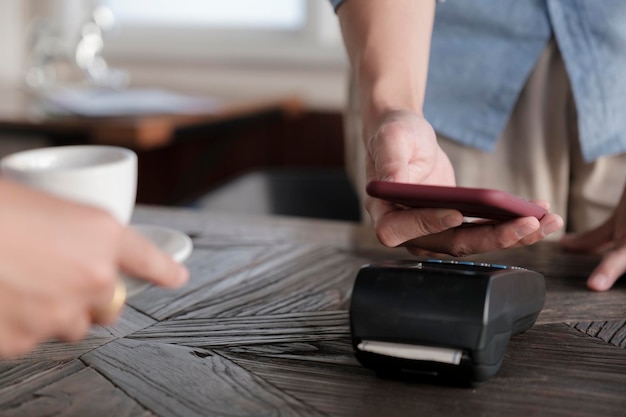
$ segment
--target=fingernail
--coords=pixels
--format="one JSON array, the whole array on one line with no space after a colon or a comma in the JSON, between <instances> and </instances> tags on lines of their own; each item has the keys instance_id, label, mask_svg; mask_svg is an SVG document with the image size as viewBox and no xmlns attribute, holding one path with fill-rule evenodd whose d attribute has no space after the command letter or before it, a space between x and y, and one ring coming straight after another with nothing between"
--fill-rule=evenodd
<instances>
[{"instance_id":1,"label":"fingernail","mask_svg":"<svg viewBox=\"0 0 626 417\"><path fill-rule=\"evenodd\" d=\"M609 277L603 274L598 274L589 278L587 285L592 289L600 291L606 290L610 288L611 284Z\"/></svg>"},{"instance_id":2,"label":"fingernail","mask_svg":"<svg viewBox=\"0 0 626 417\"><path fill-rule=\"evenodd\" d=\"M528 235L534 232L537 229L533 226L528 224L525 224L521 226L515 231L517 237L520 238L526 237Z\"/></svg>"},{"instance_id":3,"label":"fingernail","mask_svg":"<svg viewBox=\"0 0 626 417\"><path fill-rule=\"evenodd\" d=\"M544 226L542 229L542 234L545 236L555 232L556 231L560 229L561 225L556 221L552 221Z\"/></svg>"}]
</instances>

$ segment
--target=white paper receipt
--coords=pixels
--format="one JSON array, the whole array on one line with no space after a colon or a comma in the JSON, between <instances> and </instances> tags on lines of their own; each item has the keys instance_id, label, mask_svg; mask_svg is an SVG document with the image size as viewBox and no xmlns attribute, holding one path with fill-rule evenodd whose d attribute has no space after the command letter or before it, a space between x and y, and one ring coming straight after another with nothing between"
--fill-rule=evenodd
<instances>
[{"instance_id":1,"label":"white paper receipt","mask_svg":"<svg viewBox=\"0 0 626 417\"><path fill-rule=\"evenodd\" d=\"M376 341L364 341L358 344L357 348L362 351L393 357L404 359L439 362L458 365L462 357L462 351L453 349L427 346L416 345L395 343Z\"/></svg>"}]
</instances>

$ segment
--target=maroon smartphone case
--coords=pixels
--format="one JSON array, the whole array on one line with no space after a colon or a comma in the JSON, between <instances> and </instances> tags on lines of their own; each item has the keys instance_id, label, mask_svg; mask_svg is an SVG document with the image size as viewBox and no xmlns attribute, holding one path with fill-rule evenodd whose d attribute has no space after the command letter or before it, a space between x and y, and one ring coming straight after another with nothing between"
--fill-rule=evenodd
<instances>
[{"instance_id":1,"label":"maroon smartphone case","mask_svg":"<svg viewBox=\"0 0 626 417\"><path fill-rule=\"evenodd\" d=\"M533 216L540 219L547 213L545 209L526 200L503 191L491 189L459 187L452 187L399 183L380 181L372 181L366 186L367 193L371 196L407 207L418 208L446 208L459 210L464 216L496 220L508 220L520 217Z\"/></svg>"}]
</instances>

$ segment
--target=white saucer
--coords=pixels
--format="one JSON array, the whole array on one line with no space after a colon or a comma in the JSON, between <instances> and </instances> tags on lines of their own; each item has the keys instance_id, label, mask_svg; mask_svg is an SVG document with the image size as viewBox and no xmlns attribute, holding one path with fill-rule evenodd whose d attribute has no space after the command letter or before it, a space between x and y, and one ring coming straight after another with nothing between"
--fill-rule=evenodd
<instances>
[{"instance_id":1,"label":"white saucer","mask_svg":"<svg viewBox=\"0 0 626 417\"><path fill-rule=\"evenodd\" d=\"M134 229L150 240L163 251L170 254L174 260L180 263L186 260L193 250L193 244L191 239L185 234L177 230L165 227L150 225L130 225ZM123 279L126 285L127 295L129 297L142 291L152 285L151 283L135 278L123 275Z\"/></svg>"}]
</instances>

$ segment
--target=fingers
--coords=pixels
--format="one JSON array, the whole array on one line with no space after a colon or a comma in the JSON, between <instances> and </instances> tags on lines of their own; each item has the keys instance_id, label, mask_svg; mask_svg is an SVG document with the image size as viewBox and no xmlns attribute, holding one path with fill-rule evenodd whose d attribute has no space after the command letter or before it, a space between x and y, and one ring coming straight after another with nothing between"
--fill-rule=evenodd
<instances>
[{"instance_id":1,"label":"fingers","mask_svg":"<svg viewBox=\"0 0 626 417\"><path fill-rule=\"evenodd\" d=\"M611 288L614 284L626 270L626 239L624 235L625 228L615 225L621 225L619 215L617 220L613 217L609 218L606 222L597 228L577 235L568 235L561 239L562 246L568 250L588 252L606 252L601 261L589 277L587 283L588 288L595 291L605 291Z\"/></svg>"},{"instance_id":2,"label":"fingers","mask_svg":"<svg viewBox=\"0 0 626 417\"><path fill-rule=\"evenodd\" d=\"M549 213L539 220L533 217L520 218L504 222L463 223L463 216L457 210L441 209L404 209L378 199L368 198L366 205L372 217L377 236L380 242L389 247L404 246L413 254L435 253L462 256L507 248L533 244L563 227L563 218L553 213Z\"/></svg>"},{"instance_id":3,"label":"fingers","mask_svg":"<svg viewBox=\"0 0 626 417\"><path fill-rule=\"evenodd\" d=\"M437 234L414 239L406 244L410 247L414 247L434 252L460 257L512 247L518 244L524 238L529 238L541 229L539 221L533 217L526 217L507 222L471 223L466 226L457 227Z\"/></svg>"},{"instance_id":4,"label":"fingers","mask_svg":"<svg viewBox=\"0 0 626 417\"><path fill-rule=\"evenodd\" d=\"M568 250L578 252L592 252L601 251L608 248L613 243L614 233L614 227L612 222L608 221L599 227L583 233L566 235L560 241L561 245Z\"/></svg>"},{"instance_id":5,"label":"fingers","mask_svg":"<svg viewBox=\"0 0 626 417\"><path fill-rule=\"evenodd\" d=\"M618 249L609 252L605 255L600 263L592 273L587 282L587 287L595 291L605 291L611 288L614 284L626 270L626 247L623 246Z\"/></svg>"},{"instance_id":6,"label":"fingers","mask_svg":"<svg viewBox=\"0 0 626 417\"><path fill-rule=\"evenodd\" d=\"M384 202L378 199L368 198L367 205L373 221L377 236L380 242L386 246L391 247L396 247L418 236L422 236L438 233L453 227L461 225L463 221L463 216L459 211L447 209L399 209L396 205Z\"/></svg>"},{"instance_id":7,"label":"fingers","mask_svg":"<svg viewBox=\"0 0 626 417\"><path fill-rule=\"evenodd\" d=\"M38 343L38 339L28 332L26 332L15 322L4 317L0 322L0 335L4 336L0 338L0 358L14 359L22 355L31 350Z\"/></svg>"},{"instance_id":8,"label":"fingers","mask_svg":"<svg viewBox=\"0 0 626 417\"><path fill-rule=\"evenodd\" d=\"M29 335L25 335L18 333L12 333L3 332L3 334L7 334L10 336L0 341L0 358L15 359L33 350L40 341Z\"/></svg>"},{"instance_id":9,"label":"fingers","mask_svg":"<svg viewBox=\"0 0 626 417\"><path fill-rule=\"evenodd\" d=\"M544 238L547 232L552 233L563 226L563 222L559 215L552 214L544 216L541 222L533 217L520 218L505 222L492 222L470 223L435 234L425 236L408 241L405 245L410 252L416 254L423 254L424 252L446 254L458 257L532 244Z\"/></svg>"},{"instance_id":10,"label":"fingers","mask_svg":"<svg viewBox=\"0 0 626 417\"><path fill-rule=\"evenodd\" d=\"M378 239L386 246L391 247L396 247L406 242L416 235L421 236L440 233L442 231L461 225L463 217L458 211L442 209L440 210L428 210L431 213L418 215L412 210L403 210L391 212L380 221L376 226L376 231ZM427 210L419 210L423 212Z\"/></svg>"},{"instance_id":11,"label":"fingers","mask_svg":"<svg viewBox=\"0 0 626 417\"><path fill-rule=\"evenodd\" d=\"M65 331L57 335L58 338L67 342L77 342L84 338L87 333L92 325L92 321L90 315L84 313L82 314L77 314L71 325L66 328Z\"/></svg>"},{"instance_id":12,"label":"fingers","mask_svg":"<svg viewBox=\"0 0 626 417\"><path fill-rule=\"evenodd\" d=\"M128 274L145 280L164 287L175 288L180 286L187 282L189 275L187 268L175 261L169 254L165 253L159 249L146 238L130 228L126 228L122 240L120 255L120 266L121 270Z\"/></svg>"},{"instance_id":13,"label":"fingers","mask_svg":"<svg viewBox=\"0 0 626 417\"><path fill-rule=\"evenodd\" d=\"M547 213L540 221L540 228L537 230L523 237L516 245L517 246L531 245L535 243L549 235L556 232L564 227L564 222L561 216L554 213Z\"/></svg>"},{"instance_id":14,"label":"fingers","mask_svg":"<svg viewBox=\"0 0 626 417\"><path fill-rule=\"evenodd\" d=\"M587 232L576 235L568 235L561 239L562 246L566 249L576 251L604 253L601 261L588 279L587 286L591 289L597 291L605 291L611 288L614 284L626 270L626 186L619 203L609 218L600 226Z\"/></svg>"},{"instance_id":15,"label":"fingers","mask_svg":"<svg viewBox=\"0 0 626 417\"><path fill-rule=\"evenodd\" d=\"M4 311L0 323L0 357L15 359L33 350L38 344L54 339L70 342L74 342L83 338L88 331L92 323L89 315L85 313L84 307L76 303L72 303L70 299L65 299L64 303L51 303L45 300L40 300L35 303L26 301L15 307L9 312Z\"/></svg>"},{"instance_id":16,"label":"fingers","mask_svg":"<svg viewBox=\"0 0 626 417\"><path fill-rule=\"evenodd\" d=\"M126 301L126 286L120 279L116 283L115 290L112 297L107 303L92 310L91 315L91 320L95 323L106 325L114 323L121 313Z\"/></svg>"}]
</instances>

